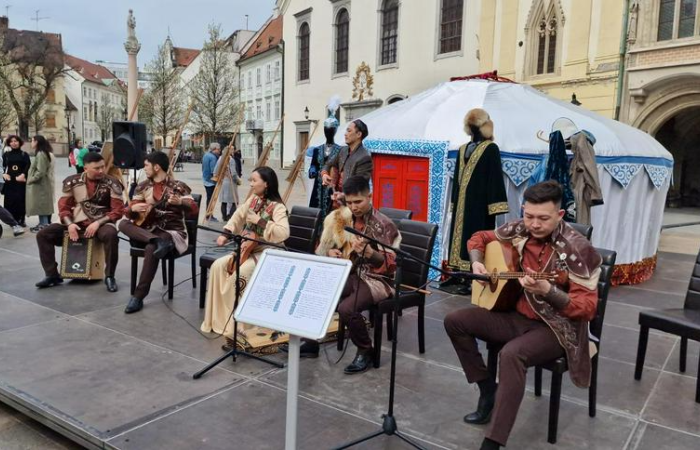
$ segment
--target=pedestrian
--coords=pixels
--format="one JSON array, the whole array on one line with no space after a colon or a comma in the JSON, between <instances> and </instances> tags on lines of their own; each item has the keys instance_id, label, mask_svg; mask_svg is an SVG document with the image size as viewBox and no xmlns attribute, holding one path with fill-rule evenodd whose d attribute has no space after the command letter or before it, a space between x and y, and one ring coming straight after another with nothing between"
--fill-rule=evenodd
<instances>
[{"instance_id":1,"label":"pedestrian","mask_svg":"<svg viewBox=\"0 0 700 450\"><path fill-rule=\"evenodd\" d=\"M35 233L47 226L51 223L51 218L54 211L55 158L50 144L42 135L38 135L32 138L31 145L32 149L35 150L35 155L30 167L27 180L27 189L26 210L28 216L39 215L39 224L29 230Z\"/></svg>"},{"instance_id":2,"label":"pedestrian","mask_svg":"<svg viewBox=\"0 0 700 450\"><path fill-rule=\"evenodd\" d=\"M221 209L223 220L228 221L235 211L239 202L238 187L241 184L241 180L237 169L236 162L234 158L229 157L228 164L223 173L222 187L220 193ZM215 170L215 174L219 172L221 164L225 163L223 157L218 160Z\"/></svg>"},{"instance_id":3,"label":"pedestrian","mask_svg":"<svg viewBox=\"0 0 700 450\"><path fill-rule=\"evenodd\" d=\"M218 158L221 152L220 144L215 142L210 144L208 153L207 151L202 159L202 169L203 183L207 197L206 201L207 213L209 212L209 206L216 184L216 183L212 178L215 173ZM205 220L210 220L216 222L217 220L212 213L205 215Z\"/></svg>"},{"instance_id":4,"label":"pedestrian","mask_svg":"<svg viewBox=\"0 0 700 450\"><path fill-rule=\"evenodd\" d=\"M74 152L76 161L76 170L78 174L83 173L84 171L84 167L83 158L89 151L83 144L81 139L76 140Z\"/></svg>"},{"instance_id":5,"label":"pedestrian","mask_svg":"<svg viewBox=\"0 0 700 450\"><path fill-rule=\"evenodd\" d=\"M21 149L24 142L19 136L13 135L9 135L6 141L6 146L11 148L3 154L3 176L5 183L3 188L4 200L4 206L10 213L16 222L22 227L26 227L25 219L26 211L26 181L31 162L29 155Z\"/></svg>"}]
</instances>

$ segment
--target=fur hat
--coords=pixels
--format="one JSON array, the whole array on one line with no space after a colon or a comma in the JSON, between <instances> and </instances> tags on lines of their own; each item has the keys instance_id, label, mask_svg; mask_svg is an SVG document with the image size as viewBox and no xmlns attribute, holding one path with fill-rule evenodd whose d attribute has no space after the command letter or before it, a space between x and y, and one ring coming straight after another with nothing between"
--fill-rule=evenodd
<instances>
[{"instance_id":1,"label":"fur hat","mask_svg":"<svg viewBox=\"0 0 700 450\"><path fill-rule=\"evenodd\" d=\"M493 124L488 113L484 109L478 108L474 108L468 112L464 119L464 131L470 136L472 136L471 127L477 127L485 139L493 139Z\"/></svg>"}]
</instances>

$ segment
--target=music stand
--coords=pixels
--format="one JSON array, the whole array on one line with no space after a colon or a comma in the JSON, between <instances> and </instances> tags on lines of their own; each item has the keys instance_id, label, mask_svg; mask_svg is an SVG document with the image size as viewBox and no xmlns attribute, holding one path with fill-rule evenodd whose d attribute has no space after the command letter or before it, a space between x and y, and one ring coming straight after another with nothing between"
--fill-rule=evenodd
<instances>
[{"instance_id":1,"label":"music stand","mask_svg":"<svg viewBox=\"0 0 700 450\"><path fill-rule=\"evenodd\" d=\"M322 339L326 334L353 263L348 260L268 249L263 252L244 295L234 314L236 320L285 332L290 335L288 369L286 431L286 450L296 450L297 415L300 347L300 337L317 340Z\"/></svg>"},{"instance_id":2,"label":"music stand","mask_svg":"<svg viewBox=\"0 0 700 450\"><path fill-rule=\"evenodd\" d=\"M241 350L237 349L238 323L234 316L233 321L233 327L234 331L233 338L233 348L227 353L213 361L204 368L193 375L193 379L199 379L206 373L229 357L232 357L235 363L238 355L243 356L263 362L274 366L278 368L284 368L284 364ZM238 307L240 296L240 250L242 242L245 240L285 250L284 246L231 233L226 230L220 230L200 225L199 228L220 233L231 236L237 246L237 250L234 253L236 271L235 280L235 288L234 311Z\"/></svg>"},{"instance_id":3,"label":"music stand","mask_svg":"<svg viewBox=\"0 0 700 450\"><path fill-rule=\"evenodd\" d=\"M346 231L360 236L369 241L373 242L383 249L393 251L396 256L396 268L394 282L395 291L393 296L394 310L392 319L393 323L390 375L390 382L389 401L387 413L382 415L383 421L381 429L377 431L335 448L334 450L340 450L349 448L382 435L395 436L417 449L425 449L402 434L398 429L394 415L394 406L396 371L397 348L398 340L398 319L400 311L400 293L403 261L409 259L436 270L441 273L464 280L471 279L488 280L487 276L478 275L467 272L449 273L426 262L417 258L411 254L400 249L386 245L380 241L350 227L345 227Z\"/></svg>"}]
</instances>

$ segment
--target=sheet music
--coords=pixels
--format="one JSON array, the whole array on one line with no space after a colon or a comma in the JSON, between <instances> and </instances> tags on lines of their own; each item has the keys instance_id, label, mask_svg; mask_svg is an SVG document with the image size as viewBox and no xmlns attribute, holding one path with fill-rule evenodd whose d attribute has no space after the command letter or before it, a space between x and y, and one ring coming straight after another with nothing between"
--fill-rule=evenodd
<instances>
[{"instance_id":1,"label":"sheet music","mask_svg":"<svg viewBox=\"0 0 700 450\"><path fill-rule=\"evenodd\" d=\"M267 250L259 262L236 313L237 320L315 339L324 336L350 270L350 261L271 250Z\"/></svg>"}]
</instances>

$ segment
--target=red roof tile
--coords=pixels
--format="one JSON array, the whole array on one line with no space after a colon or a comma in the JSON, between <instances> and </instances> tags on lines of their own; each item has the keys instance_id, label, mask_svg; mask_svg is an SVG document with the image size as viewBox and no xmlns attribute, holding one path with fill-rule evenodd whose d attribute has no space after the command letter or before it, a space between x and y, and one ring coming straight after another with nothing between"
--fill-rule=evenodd
<instances>
[{"instance_id":1,"label":"red roof tile","mask_svg":"<svg viewBox=\"0 0 700 450\"><path fill-rule=\"evenodd\" d=\"M199 54L201 50L173 47L174 54L176 66L181 67L185 67L189 66L192 62Z\"/></svg>"},{"instance_id":2,"label":"red roof tile","mask_svg":"<svg viewBox=\"0 0 700 450\"><path fill-rule=\"evenodd\" d=\"M66 64L68 65L86 79L86 80L101 84L103 84L103 80L110 80L118 78L113 73L103 66L66 54Z\"/></svg>"},{"instance_id":3,"label":"red roof tile","mask_svg":"<svg viewBox=\"0 0 700 450\"><path fill-rule=\"evenodd\" d=\"M277 18L270 20L263 30L258 35L254 37L255 40L241 58L241 60L263 53L272 48L276 47L280 42L282 38L282 16L278 16Z\"/></svg>"}]
</instances>

